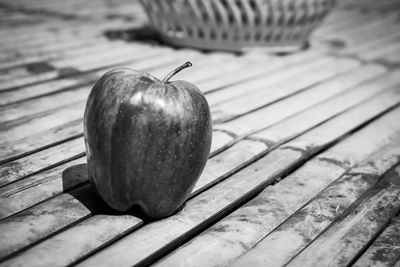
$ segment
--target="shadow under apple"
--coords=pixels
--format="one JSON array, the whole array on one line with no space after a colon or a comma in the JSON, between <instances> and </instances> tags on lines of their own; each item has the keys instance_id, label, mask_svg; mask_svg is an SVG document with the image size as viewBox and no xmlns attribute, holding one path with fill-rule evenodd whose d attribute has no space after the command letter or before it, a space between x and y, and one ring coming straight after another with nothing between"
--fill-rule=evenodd
<instances>
[{"instance_id":1,"label":"shadow under apple","mask_svg":"<svg viewBox=\"0 0 400 267\"><path fill-rule=\"evenodd\" d=\"M72 166L65 169L62 173L63 191L71 196L78 201L88 209L92 215L110 215L114 216L123 215L131 215L139 218L144 221L152 221L154 220L146 216L140 206L136 205L132 206L128 211L124 212L117 211L109 207L103 200L92 185L92 184L88 182L87 165L86 163ZM179 209L175 212L179 212L184 206L184 205Z\"/></svg>"}]
</instances>

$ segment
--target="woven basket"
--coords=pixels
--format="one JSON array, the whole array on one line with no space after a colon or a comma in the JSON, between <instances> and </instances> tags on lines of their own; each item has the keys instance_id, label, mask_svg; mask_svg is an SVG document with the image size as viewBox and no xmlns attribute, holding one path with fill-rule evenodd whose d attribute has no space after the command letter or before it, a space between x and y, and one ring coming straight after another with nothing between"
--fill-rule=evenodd
<instances>
[{"instance_id":1,"label":"woven basket","mask_svg":"<svg viewBox=\"0 0 400 267\"><path fill-rule=\"evenodd\" d=\"M249 49L260 48L279 53L291 52L303 48L307 43L307 39L311 32L322 20L333 6L336 0L140 0L148 16L151 23L165 41L177 46L186 46L209 50L245 51Z\"/></svg>"}]
</instances>

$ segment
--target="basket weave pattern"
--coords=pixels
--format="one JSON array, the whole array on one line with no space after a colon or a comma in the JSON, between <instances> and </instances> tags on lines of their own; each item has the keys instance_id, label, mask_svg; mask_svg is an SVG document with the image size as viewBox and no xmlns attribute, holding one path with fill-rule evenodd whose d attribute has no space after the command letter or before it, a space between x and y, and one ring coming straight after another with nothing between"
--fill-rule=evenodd
<instances>
[{"instance_id":1,"label":"basket weave pattern","mask_svg":"<svg viewBox=\"0 0 400 267\"><path fill-rule=\"evenodd\" d=\"M284 51L299 48L305 43L310 33L323 19L334 4L336 0L141 0L151 23L161 34L163 38L167 41L179 46L188 46L206 49L217 49L238 51L253 47L265 47Z\"/></svg>"}]
</instances>

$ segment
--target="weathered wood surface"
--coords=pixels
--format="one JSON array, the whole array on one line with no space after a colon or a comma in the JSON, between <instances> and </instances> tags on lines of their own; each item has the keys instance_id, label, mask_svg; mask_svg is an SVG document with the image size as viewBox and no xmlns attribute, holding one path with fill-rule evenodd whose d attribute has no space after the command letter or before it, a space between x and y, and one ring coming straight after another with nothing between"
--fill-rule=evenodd
<instances>
[{"instance_id":1,"label":"weathered wood surface","mask_svg":"<svg viewBox=\"0 0 400 267\"><path fill-rule=\"evenodd\" d=\"M334 221L344 214L355 201L374 186L381 176L396 164L400 156L400 135L391 142L359 164L351 169L324 189L318 196L309 202L302 208L297 211L282 224L275 229L248 252L234 262L233 266L281 266L285 264L300 251L313 241L318 235ZM325 158L318 157L320 160ZM321 172L320 176L325 175Z\"/></svg>"},{"instance_id":2,"label":"weathered wood surface","mask_svg":"<svg viewBox=\"0 0 400 267\"><path fill-rule=\"evenodd\" d=\"M320 264L326 266L335 266L340 265L344 266L350 263L360 250L367 246L369 240L373 239L388 222L400 209L400 166L397 166L372 188L366 195L362 202L355 206L347 212L346 217L334 223L328 230L323 233L311 244L293 259L289 262L288 266L310 265Z\"/></svg>"},{"instance_id":3,"label":"weathered wood surface","mask_svg":"<svg viewBox=\"0 0 400 267\"><path fill-rule=\"evenodd\" d=\"M101 266L161 265L166 266L281 265L384 266L399 265L398 243L399 212L400 116L400 38L397 0L357 0L342 1L311 38L311 46L308 50L285 56L252 53L239 55L221 52L205 53L191 49L177 49L161 43L146 27L146 16L137 1L125 0L70 1L66 2L43 0L3 0L0 8L0 266L64 266L68 265ZM187 59L195 63L192 69L179 73L176 77L196 84L205 94L211 108L214 124L212 151L205 169L184 208L175 215L157 222L143 221L136 211L123 214L110 210L95 193L88 182L82 130L82 117L87 95L94 82L110 68L123 67L145 70L160 78Z\"/></svg>"},{"instance_id":4,"label":"weathered wood surface","mask_svg":"<svg viewBox=\"0 0 400 267\"><path fill-rule=\"evenodd\" d=\"M354 264L353 266L361 267L362 266L393 266L400 257L400 247L399 243L400 237L400 217L397 216L377 238L373 242L368 248Z\"/></svg>"}]
</instances>

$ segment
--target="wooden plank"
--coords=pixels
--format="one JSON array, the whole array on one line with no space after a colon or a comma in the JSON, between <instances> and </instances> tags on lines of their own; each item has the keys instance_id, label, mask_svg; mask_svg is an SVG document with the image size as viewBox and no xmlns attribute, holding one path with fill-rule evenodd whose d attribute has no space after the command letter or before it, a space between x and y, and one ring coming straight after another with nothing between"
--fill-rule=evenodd
<instances>
[{"instance_id":1,"label":"wooden plank","mask_svg":"<svg viewBox=\"0 0 400 267\"><path fill-rule=\"evenodd\" d=\"M345 29L351 29L360 26L377 18L379 16L376 14L359 14L358 12L349 10L334 10L326 19L324 23L318 28L317 28L313 34L313 36L323 38L330 34L341 31Z\"/></svg>"},{"instance_id":2,"label":"wooden plank","mask_svg":"<svg viewBox=\"0 0 400 267\"><path fill-rule=\"evenodd\" d=\"M221 129L233 132L239 135L245 135L269 126L274 124L301 111L326 100L330 97L346 92L357 86L356 90L363 90L358 88L365 88L367 97L377 92L400 82L399 75L385 75L375 80L373 79L378 76L384 71L378 67L377 69L372 66L360 69L332 80L325 82L299 94L266 107L242 117L236 119L232 121L215 126L216 129Z\"/></svg>"},{"instance_id":3,"label":"wooden plank","mask_svg":"<svg viewBox=\"0 0 400 267\"><path fill-rule=\"evenodd\" d=\"M62 71L64 69L73 69L82 72L107 68L115 67L122 64L127 64L131 61L135 61L137 58L146 57L146 49L150 54L154 54L154 52L150 50L148 46L143 46L129 47L129 46L124 49L113 50L113 53L103 53L102 56L97 54L88 59L80 57L75 59L70 59L62 61L48 63L53 70L39 74L22 77L16 80L14 79L3 82L0 86L0 91L16 87L25 86L31 84L45 81L66 76ZM159 55L159 60L166 59L167 55L163 53ZM169 57L170 62L173 58Z\"/></svg>"},{"instance_id":4,"label":"wooden plank","mask_svg":"<svg viewBox=\"0 0 400 267\"><path fill-rule=\"evenodd\" d=\"M59 126L40 132L36 134L33 134L21 139L15 140L11 143L5 142L0 142L0 149L2 152L0 155L0 164L2 164L23 156L58 144L80 136L82 136L82 119L77 120L69 122L69 123Z\"/></svg>"},{"instance_id":5,"label":"wooden plank","mask_svg":"<svg viewBox=\"0 0 400 267\"><path fill-rule=\"evenodd\" d=\"M388 67L396 68L399 66L400 62L400 55L399 57L400 48L398 48L385 54L381 56L381 58L377 61L384 63L384 64L390 66Z\"/></svg>"},{"instance_id":6,"label":"wooden plank","mask_svg":"<svg viewBox=\"0 0 400 267\"><path fill-rule=\"evenodd\" d=\"M0 219L3 219L27 208L40 202L87 181L87 176L72 175L68 175L76 166L86 162L86 158L79 158L41 173L0 188L0 198L1 202L0 207Z\"/></svg>"},{"instance_id":7,"label":"wooden plank","mask_svg":"<svg viewBox=\"0 0 400 267\"><path fill-rule=\"evenodd\" d=\"M14 182L23 178L40 172L41 171L51 168L77 158L81 157L85 155L84 150L85 152L84 142L83 138L77 138L69 142L58 145L23 158L0 165L0 187L4 186L12 182Z\"/></svg>"},{"instance_id":8,"label":"wooden plank","mask_svg":"<svg viewBox=\"0 0 400 267\"><path fill-rule=\"evenodd\" d=\"M400 156L400 134L387 145L355 167L351 169L327 187L305 206L300 209L248 251L234 262L233 266L262 266L268 264L268 266L283 266L299 252L312 242L323 231L334 221L340 217L354 202L375 185L384 173L398 163ZM322 161L327 159L322 155L317 157L316 161ZM272 224L268 220L264 224ZM325 176L324 171L319 176Z\"/></svg>"},{"instance_id":9,"label":"wooden plank","mask_svg":"<svg viewBox=\"0 0 400 267\"><path fill-rule=\"evenodd\" d=\"M393 51L397 48L399 47L400 40L399 36L395 36L397 37L391 38L388 40L380 40L382 41L371 46L363 47L362 52L362 59L370 61L379 59L380 57L386 53L389 53ZM361 50L357 50L357 54L360 54Z\"/></svg>"},{"instance_id":10,"label":"wooden plank","mask_svg":"<svg viewBox=\"0 0 400 267\"><path fill-rule=\"evenodd\" d=\"M83 103L79 102L78 103L66 106L60 109L52 110L49 115L43 116L39 116L42 114L37 114L34 116L23 118L13 121L8 122L1 125L0 134L0 140L2 140L2 143L8 143L11 141L27 137L29 135L38 133L42 131L74 121L83 117L84 111L84 107Z\"/></svg>"},{"instance_id":11,"label":"wooden plank","mask_svg":"<svg viewBox=\"0 0 400 267\"><path fill-rule=\"evenodd\" d=\"M100 36L103 31L110 28L117 28L130 27L134 28L143 23L131 22L130 23L116 20L112 21L108 20L106 21L102 21L92 22L88 21L84 24L78 21L73 21L67 24L59 21L60 24L50 21L41 25L37 25L34 27L27 27L19 30L11 29L2 32L4 43L3 49L24 50L35 49L39 49L48 45L63 42L68 42L78 38L81 40L96 39L102 39ZM10 37L6 39L5 35ZM53 32L55 28L57 32Z\"/></svg>"},{"instance_id":12,"label":"wooden plank","mask_svg":"<svg viewBox=\"0 0 400 267\"><path fill-rule=\"evenodd\" d=\"M224 90L209 93L210 98L208 101L210 106L216 106L223 103L228 100L239 98L259 90L268 91L271 99L278 99L287 94L284 86L281 91L277 86L278 84L287 82L290 78L305 75L309 72L333 63L334 59L325 57L322 57L300 65L291 65L286 68L277 70L272 73L252 79L243 83L240 83L229 87L229 94Z\"/></svg>"},{"instance_id":13,"label":"wooden plank","mask_svg":"<svg viewBox=\"0 0 400 267\"><path fill-rule=\"evenodd\" d=\"M398 36L398 25L396 25L396 15L392 14L378 20L372 20L366 23L354 28L344 29L340 31L333 32L332 34L323 36L325 40L332 40L336 41L339 40L344 46L338 51L341 53L356 53L361 48L365 46L369 46L380 42L385 39L389 38L393 38L393 36Z\"/></svg>"},{"instance_id":14,"label":"wooden plank","mask_svg":"<svg viewBox=\"0 0 400 267\"><path fill-rule=\"evenodd\" d=\"M4 105L23 100L48 94L53 93L75 87L92 84L104 74L104 70L100 70L89 74L77 75L56 80L20 88L10 91L0 92L0 105ZM227 56L223 54L216 53L210 56L192 57L193 68L190 71L178 73L173 79L182 79L194 83L198 81L208 79L219 74L215 71L221 67L217 63L223 61L229 63L225 70L230 71L239 67L240 65L234 56ZM153 76L161 78L167 74L171 69L173 63L165 65L161 62L158 62L158 66L154 65L142 70L146 71L150 71ZM137 69L141 65L129 64L129 68ZM158 57L158 49L153 49L154 56ZM150 60L151 56L149 54L148 57L141 59L144 60Z\"/></svg>"},{"instance_id":15,"label":"wooden plank","mask_svg":"<svg viewBox=\"0 0 400 267\"><path fill-rule=\"evenodd\" d=\"M252 247L291 215L314 197L325 187L338 178L347 170L390 141L395 140L397 147L386 155L386 159L391 160L386 166L387 170L396 163L400 152L400 143L398 139L400 135L400 128L393 130L393 121L387 117L385 128L390 129L391 133L385 137L380 136L378 141L375 134L380 133L379 125L373 123L337 145L308 162L301 168L273 186L267 188L258 196L225 218L194 238L161 261L158 265L165 266L184 266L188 265L199 266L220 266L229 264ZM380 162L378 157L374 162L385 165L385 161ZM390 115L393 119L400 110ZM349 191L355 187L347 187ZM291 147L289 142L285 147ZM362 143L364 148L359 149ZM251 265L238 265L242 266L253 266ZM305 218L301 216L300 221ZM292 243L283 243L287 245ZM368 147L364 144L368 143Z\"/></svg>"},{"instance_id":16,"label":"wooden plank","mask_svg":"<svg viewBox=\"0 0 400 267\"><path fill-rule=\"evenodd\" d=\"M254 64L252 61L240 70L229 74L222 74L214 79L197 84L200 89L204 92L209 92L219 90L235 84L239 82L249 81L257 77L264 76L273 71L290 66L297 64L304 64L304 60L310 61L321 55L320 51L311 50L306 52L287 56L288 57L270 57L267 63L265 59L255 55L249 55L244 58L253 59L258 59L259 64Z\"/></svg>"},{"instance_id":17,"label":"wooden plank","mask_svg":"<svg viewBox=\"0 0 400 267\"><path fill-rule=\"evenodd\" d=\"M88 213L86 208L81 211L83 216L74 215L74 218L67 217L64 220L57 210L53 211L54 207L53 201L64 207L69 203L63 203L62 199L66 197L64 193L52 199L32 207L4 220L7 222L13 221L15 217L20 223L10 227L10 223L5 224L4 228L1 220L0 223L0 228L3 240L7 240L3 246L0 254L4 257L38 241L68 225L80 220L93 213ZM217 183L233 172L241 168L247 162L251 162L261 151L265 150L266 145L260 142L244 140L229 149L210 159L207 164L193 191L196 194L215 183ZM64 243L60 242L59 246L66 250L66 255L70 256L67 260L70 262L103 245L103 239L108 235L107 239L114 240L113 232L104 232L104 227L101 222L105 217L101 215L98 222L97 215L91 220L93 224L85 223L85 228L90 228L93 234L87 239L88 243L84 243L76 244L75 249L68 250L68 243ZM18 204L14 202L9 204L15 209L19 204L19 209L33 205L32 198L36 198L46 199L39 195L33 196L38 189L37 188L30 192L25 192L18 201ZM94 195L86 190L74 194L78 204L81 198L90 197L97 206L91 206L91 210L95 211L104 208L104 204ZM74 180L87 181L87 173L84 165L78 165L79 169L72 164L75 168L68 176L69 179ZM23 236L15 241L12 237L28 231L33 234L28 235L29 238ZM50 248L44 240L44 247L48 250L55 249L50 246ZM3 206L8 206L7 202L2 201L2 213L5 213ZM82 208L78 205L73 205L77 212ZM30 198L31 202L22 203L26 198ZM48 222L44 225L39 223L44 220ZM120 234L130 229L122 229ZM79 238L79 236L75 236L74 239ZM31 212L32 209L38 212ZM76 230L72 230L73 235ZM72 237L66 235L68 239ZM81 253L76 256L76 252ZM21 188L20 185L15 188ZM2 193L0 188L0 197ZM11 211L8 207L7 211Z\"/></svg>"},{"instance_id":18,"label":"wooden plank","mask_svg":"<svg viewBox=\"0 0 400 267\"><path fill-rule=\"evenodd\" d=\"M0 233L1 240L0 245L0 258L3 258L14 253L23 247L35 243L40 239L65 227L72 223L74 223L87 217L98 210L102 203L95 193L90 190L89 186L86 186L69 194L66 193L35 206L12 217L0 221L0 227L2 230Z\"/></svg>"},{"instance_id":19,"label":"wooden plank","mask_svg":"<svg viewBox=\"0 0 400 267\"><path fill-rule=\"evenodd\" d=\"M133 216L125 215L97 215L77 224L72 228L66 230L55 236L48 239L32 248L27 250L11 259L2 263L2 266L17 266L20 264L24 265L30 258L34 259L32 266L64 266L71 262L71 259L80 257L85 255L87 251L83 250L82 244L86 244L86 249L93 249L99 244L104 245L137 228L144 224L141 220ZM49 257L49 251L56 253ZM103 231L103 235L99 235L99 230ZM40 264L36 259L40 258ZM57 261L54 260L56 254ZM76 241L79 240L78 246ZM96 236L95 240L92 236Z\"/></svg>"},{"instance_id":20,"label":"wooden plank","mask_svg":"<svg viewBox=\"0 0 400 267\"><path fill-rule=\"evenodd\" d=\"M286 139L303 131L310 127L310 125L316 125L329 115L333 116L365 100L367 101L361 104L365 107L369 105L373 106L380 105L386 101L390 101L390 99L397 90L398 84L390 86L386 88L382 84L383 79L379 79L367 84L363 84L356 88L320 103L318 105L304 111L288 118L280 122L255 133L251 135L256 138L267 138L272 141Z\"/></svg>"},{"instance_id":21,"label":"wooden plank","mask_svg":"<svg viewBox=\"0 0 400 267\"><path fill-rule=\"evenodd\" d=\"M267 87L253 92L245 92L239 97L232 99L229 98L229 94L226 94L229 101L220 102L217 104L212 105L211 111L213 119L217 122L222 122L230 120L240 115L262 107L281 98L283 98L284 92L292 93L303 90L325 80L329 79L358 66L358 62L352 60L342 59L334 60L329 64L312 68L307 72L295 79L288 79L274 85L273 90ZM246 91L246 85L243 83L242 91ZM206 96L208 100L212 97L212 93L210 96Z\"/></svg>"},{"instance_id":22,"label":"wooden plank","mask_svg":"<svg viewBox=\"0 0 400 267\"><path fill-rule=\"evenodd\" d=\"M86 100L92 86L83 86L75 89L44 97L8 106L0 109L0 125L5 125L5 123L25 117L34 116L39 113L40 118L48 114L54 113L54 109L61 109L65 106L73 103L82 102Z\"/></svg>"},{"instance_id":23,"label":"wooden plank","mask_svg":"<svg viewBox=\"0 0 400 267\"><path fill-rule=\"evenodd\" d=\"M0 56L0 69L8 69L31 63L47 61L62 58L66 56L71 53L76 53L76 51L88 50L90 46L99 44L103 45L111 43L107 39L103 38L92 38L90 39L75 39L65 42L44 45L39 48L30 49L28 48L18 52L17 54L13 49L7 50L6 48Z\"/></svg>"},{"instance_id":24,"label":"wooden plank","mask_svg":"<svg viewBox=\"0 0 400 267\"><path fill-rule=\"evenodd\" d=\"M64 60L68 58L69 59L74 58L81 57L85 55L89 56L97 54L108 53L106 52L115 49L121 49L126 48L127 45L121 41L113 42L102 42L98 41L97 43L90 43L90 46L79 47L76 49L66 49L62 55ZM30 62L24 62L24 65L20 66L15 66L12 68L5 69L2 65L0 68L3 68L3 72L5 72L8 74L18 71L20 72L19 77L27 76L32 74L32 72L29 68L29 66L23 66ZM47 58L41 58L36 56L37 60L30 63L45 62L48 64L52 64L52 62L56 62L62 60L58 56L57 60L51 58L52 53L46 54ZM2 81L6 81L4 73L0 74L0 78ZM25 58L24 60L29 60L29 58ZM14 62L14 59L8 59ZM17 76L13 78L18 78Z\"/></svg>"},{"instance_id":25,"label":"wooden plank","mask_svg":"<svg viewBox=\"0 0 400 267\"><path fill-rule=\"evenodd\" d=\"M390 267L394 265L399 257L400 253L400 248L399 244L400 240L400 217L397 216L389 225L373 242L368 248L361 256L352 266L357 267L366 267L375 266Z\"/></svg>"},{"instance_id":26,"label":"wooden plank","mask_svg":"<svg viewBox=\"0 0 400 267\"><path fill-rule=\"evenodd\" d=\"M355 256L364 248L367 246L369 241L374 239L382 228L385 227L388 222L400 209L400 166L398 166L390 172L370 191L366 195L365 199L358 205L354 206L346 213L344 218L336 222L326 231L317 237L318 238L289 262L287 266L312 266L316 264L320 264L326 266L344 266L350 263Z\"/></svg>"},{"instance_id":27,"label":"wooden plank","mask_svg":"<svg viewBox=\"0 0 400 267\"><path fill-rule=\"evenodd\" d=\"M132 265L137 263L146 264L157 260L166 253L208 227L236 207L246 202L248 198L253 196L271 182L284 174L297 163L303 162L315 153L325 147L362 123L359 117L340 116L275 150L246 168L188 201L184 209L175 215L165 219L147 225L102 250L79 264L81 266L101 266L117 264L121 266ZM396 109L373 123L345 143L345 148L354 142L353 147L363 144L363 150L357 149L358 155L365 153L369 144L374 144L375 149L387 141L388 136L383 137L381 133L390 134L396 132L392 125L394 119L400 115L400 109ZM365 116L368 110L359 115ZM375 133L379 130L379 134Z\"/></svg>"}]
</instances>

